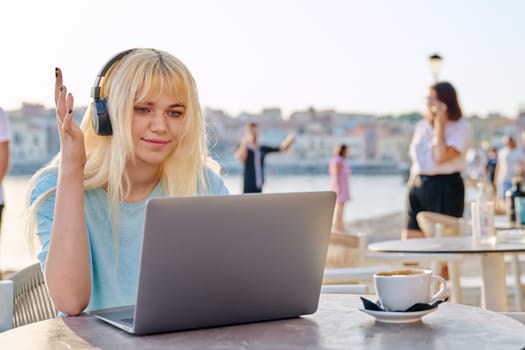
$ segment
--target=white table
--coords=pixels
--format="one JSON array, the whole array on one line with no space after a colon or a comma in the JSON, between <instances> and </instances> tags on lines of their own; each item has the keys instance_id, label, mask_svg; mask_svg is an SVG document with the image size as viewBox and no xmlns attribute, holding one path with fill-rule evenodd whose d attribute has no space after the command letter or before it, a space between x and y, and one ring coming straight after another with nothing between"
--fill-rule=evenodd
<instances>
[{"instance_id":1,"label":"white table","mask_svg":"<svg viewBox=\"0 0 525 350\"><path fill-rule=\"evenodd\" d=\"M350 349L482 349L521 349L525 344L525 325L499 313L475 307L451 303L442 303L436 311L424 316L420 322L401 324L378 323L373 317L357 310L362 307L358 295L321 295L319 309L315 314L291 319L181 332L168 333L145 336L133 336L117 329L91 316L58 318L35 323L0 333L0 349L48 350L69 349L213 349L279 349L283 350Z\"/></svg>"},{"instance_id":2,"label":"white table","mask_svg":"<svg viewBox=\"0 0 525 350\"><path fill-rule=\"evenodd\" d=\"M426 238L402 240L394 240L375 243L369 245L368 249L373 252L394 253L415 253L438 254L450 253L451 254L475 254L481 256L481 266L482 286L481 295L482 307L492 310L499 311L508 311L505 275L504 253L520 253L525 252L525 244L521 243L507 243L485 244L476 243L471 237L443 237L441 238Z\"/></svg>"},{"instance_id":3,"label":"white table","mask_svg":"<svg viewBox=\"0 0 525 350\"><path fill-rule=\"evenodd\" d=\"M511 274L515 288L514 295L515 293L515 309L518 311L523 311L523 305L522 301L523 295L521 287L521 275L520 258L518 254L513 254L504 258L510 265L511 270ZM508 217L505 215L495 215L494 223L496 232L496 236L504 235L507 234L508 230L525 230L524 226L515 222L510 222Z\"/></svg>"}]
</instances>

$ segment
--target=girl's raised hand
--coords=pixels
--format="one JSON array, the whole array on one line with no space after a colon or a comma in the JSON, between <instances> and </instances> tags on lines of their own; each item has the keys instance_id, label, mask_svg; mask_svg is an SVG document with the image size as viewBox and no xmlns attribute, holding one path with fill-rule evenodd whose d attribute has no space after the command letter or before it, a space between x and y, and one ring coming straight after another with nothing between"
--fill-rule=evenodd
<instances>
[{"instance_id":1,"label":"girl's raised hand","mask_svg":"<svg viewBox=\"0 0 525 350\"><path fill-rule=\"evenodd\" d=\"M55 88L55 101L57 120L57 126L60 140L61 156L60 167L64 170L78 170L83 171L86 160L83 132L73 119L73 115L74 99L72 93L67 93L67 89L63 84L63 79L62 72L58 67L55 70L56 77Z\"/></svg>"},{"instance_id":2,"label":"girl's raised hand","mask_svg":"<svg viewBox=\"0 0 525 350\"><path fill-rule=\"evenodd\" d=\"M434 119L434 123L435 125L439 125L440 127L444 127L448 119L447 105L441 101L437 101L435 115Z\"/></svg>"}]
</instances>

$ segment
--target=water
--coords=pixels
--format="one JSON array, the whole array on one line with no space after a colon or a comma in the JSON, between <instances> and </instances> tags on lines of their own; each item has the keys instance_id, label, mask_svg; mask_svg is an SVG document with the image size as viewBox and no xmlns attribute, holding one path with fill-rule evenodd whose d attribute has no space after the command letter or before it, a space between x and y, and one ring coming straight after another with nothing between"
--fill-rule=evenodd
<instances>
[{"instance_id":1,"label":"water","mask_svg":"<svg viewBox=\"0 0 525 350\"><path fill-rule=\"evenodd\" d=\"M2 232L0 239L0 270L16 270L33 262L35 258L30 254L25 237L25 198L29 176L7 176L4 180L3 184L6 206L3 213ZM376 175L372 176L358 175L352 175L350 180L352 200L345 206L345 220L349 221L374 217L404 210L405 202L406 186L399 175ZM328 175L281 175L267 174L264 192L269 193L328 190L330 182ZM242 177L238 175L230 175L225 177L226 186L232 194L242 193Z\"/></svg>"},{"instance_id":2,"label":"water","mask_svg":"<svg viewBox=\"0 0 525 350\"><path fill-rule=\"evenodd\" d=\"M2 223L0 241L0 269L14 271L28 265L37 260L30 253L26 238L25 230L26 220L25 199L29 176L7 176L3 182L5 206L2 217Z\"/></svg>"},{"instance_id":3,"label":"water","mask_svg":"<svg viewBox=\"0 0 525 350\"><path fill-rule=\"evenodd\" d=\"M403 211L405 207L406 195L407 187L400 175L352 175L350 179L351 200L345 207L345 220L350 221L375 217L387 214ZM330 180L328 175L269 175L265 178L264 193L271 193L303 191L329 190L330 186ZM226 184L232 194L242 192L242 178L239 176L225 176Z\"/></svg>"}]
</instances>

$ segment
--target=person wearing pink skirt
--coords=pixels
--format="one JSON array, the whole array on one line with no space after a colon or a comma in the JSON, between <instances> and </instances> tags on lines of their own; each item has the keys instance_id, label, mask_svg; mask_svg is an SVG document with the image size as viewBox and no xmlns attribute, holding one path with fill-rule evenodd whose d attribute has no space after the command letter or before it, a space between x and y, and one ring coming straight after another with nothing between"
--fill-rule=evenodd
<instances>
[{"instance_id":1,"label":"person wearing pink skirt","mask_svg":"<svg viewBox=\"0 0 525 350\"><path fill-rule=\"evenodd\" d=\"M348 152L348 147L344 144L339 144L336 148L329 165L329 170L331 185L331 190L335 192L337 196L335 206L333 228L334 231L344 231L344 207L346 202L350 200L350 191L349 178L351 174L351 169L346 160Z\"/></svg>"}]
</instances>

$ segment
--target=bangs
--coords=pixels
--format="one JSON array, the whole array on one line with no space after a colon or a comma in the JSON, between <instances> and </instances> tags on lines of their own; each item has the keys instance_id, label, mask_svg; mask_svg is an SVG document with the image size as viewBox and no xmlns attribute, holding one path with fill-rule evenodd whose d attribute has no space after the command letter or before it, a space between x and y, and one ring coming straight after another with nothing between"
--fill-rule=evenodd
<instances>
[{"instance_id":1,"label":"bangs","mask_svg":"<svg viewBox=\"0 0 525 350\"><path fill-rule=\"evenodd\" d=\"M188 91L183 79L178 72L170 71L170 69L164 66L160 66L145 72L143 76L143 80L139 83L134 100L135 103L139 103L146 102L152 98L157 96L166 91L171 91L173 97L185 106L188 106Z\"/></svg>"}]
</instances>

